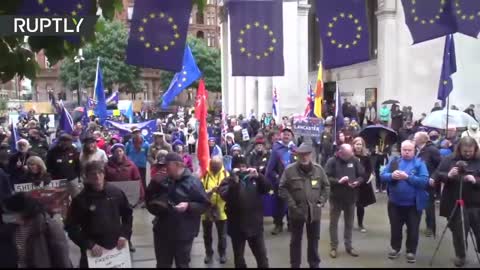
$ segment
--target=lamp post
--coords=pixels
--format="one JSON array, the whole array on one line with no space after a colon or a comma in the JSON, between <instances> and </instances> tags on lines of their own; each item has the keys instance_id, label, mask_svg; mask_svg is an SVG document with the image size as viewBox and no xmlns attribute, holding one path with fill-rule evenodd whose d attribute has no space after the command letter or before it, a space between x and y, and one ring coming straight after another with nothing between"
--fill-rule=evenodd
<instances>
[{"instance_id":1,"label":"lamp post","mask_svg":"<svg viewBox=\"0 0 480 270\"><path fill-rule=\"evenodd\" d=\"M83 52L81 48L80 48L78 52L78 55L74 57L75 63L78 63L78 81L77 98L78 104L80 107L81 101L81 62L86 59L83 58Z\"/></svg>"}]
</instances>

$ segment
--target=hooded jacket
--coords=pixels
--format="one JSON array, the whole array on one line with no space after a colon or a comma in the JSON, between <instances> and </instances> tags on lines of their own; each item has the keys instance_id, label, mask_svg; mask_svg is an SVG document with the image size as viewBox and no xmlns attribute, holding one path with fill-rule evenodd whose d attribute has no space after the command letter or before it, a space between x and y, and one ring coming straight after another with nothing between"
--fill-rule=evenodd
<instances>
[{"instance_id":1,"label":"hooded jacket","mask_svg":"<svg viewBox=\"0 0 480 270\"><path fill-rule=\"evenodd\" d=\"M462 138L465 137L471 137L476 140L477 144L480 145L480 131L478 127L478 125L470 125L467 130L462 133Z\"/></svg>"},{"instance_id":2,"label":"hooded jacket","mask_svg":"<svg viewBox=\"0 0 480 270\"><path fill-rule=\"evenodd\" d=\"M225 169L223 165L219 172L215 173L209 169L204 177L203 176L202 183L204 188L207 193L207 195L211 192L213 188L218 188L224 179L228 177L229 173ZM220 215L218 219L222 221L227 219L227 216L225 212L225 202L218 193L210 193L210 203L218 208ZM202 220L206 219L206 214L202 215Z\"/></svg>"},{"instance_id":3,"label":"hooded jacket","mask_svg":"<svg viewBox=\"0 0 480 270\"><path fill-rule=\"evenodd\" d=\"M271 155L267 165L266 171L266 175L267 179L271 182L274 187L278 187L280 177L282 176L283 172L287 166L295 161L294 157L291 152L288 146L284 145L282 141L278 141L273 144Z\"/></svg>"}]
</instances>

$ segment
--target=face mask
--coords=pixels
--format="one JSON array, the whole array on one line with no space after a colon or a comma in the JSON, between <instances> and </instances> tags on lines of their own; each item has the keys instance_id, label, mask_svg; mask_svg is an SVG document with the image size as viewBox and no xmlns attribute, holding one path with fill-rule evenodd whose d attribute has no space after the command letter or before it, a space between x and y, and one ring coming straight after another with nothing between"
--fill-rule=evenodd
<instances>
[{"instance_id":1,"label":"face mask","mask_svg":"<svg viewBox=\"0 0 480 270\"><path fill-rule=\"evenodd\" d=\"M18 217L16 214L2 214L2 219L5 224L13 224L17 223Z\"/></svg>"}]
</instances>

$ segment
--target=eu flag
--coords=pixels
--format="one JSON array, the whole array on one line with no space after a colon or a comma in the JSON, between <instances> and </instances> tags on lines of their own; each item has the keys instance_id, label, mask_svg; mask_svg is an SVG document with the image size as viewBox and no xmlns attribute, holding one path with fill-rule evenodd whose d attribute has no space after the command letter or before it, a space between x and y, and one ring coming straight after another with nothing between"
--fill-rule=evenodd
<instances>
[{"instance_id":1,"label":"eu flag","mask_svg":"<svg viewBox=\"0 0 480 270\"><path fill-rule=\"evenodd\" d=\"M452 10L456 18L457 32L476 38L477 38L480 31L480 1L476 0L452 0Z\"/></svg>"},{"instance_id":2,"label":"eu flag","mask_svg":"<svg viewBox=\"0 0 480 270\"><path fill-rule=\"evenodd\" d=\"M366 0L339 0L331 1L317 0L317 9L316 9L323 48L323 61L324 68L328 69L350 65L369 60L370 56L369 45L369 31L367 21Z\"/></svg>"},{"instance_id":3,"label":"eu flag","mask_svg":"<svg viewBox=\"0 0 480 270\"><path fill-rule=\"evenodd\" d=\"M60 116L59 125L59 129L64 131L65 133L72 134L74 127L73 119L70 114L64 106L62 106L62 110Z\"/></svg>"},{"instance_id":4,"label":"eu flag","mask_svg":"<svg viewBox=\"0 0 480 270\"><path fill-rule=\"evenodd\" d=\"M19 10L19 15L28 16L69 16L73 17L80 16L85 16L94 13L95 5L95 1L87 0L24 0ZM68 36L64 39L74 43L80 42L80 37L76 36Z\"/></svg>"},{"instance_id":5,"label":"eu flag","mask_svg":"<svg viewBox=\"0 0 480 270\"><path fill-rule=\"evenodd\" d=\"M279 0L266 1L232 1L228 3L228 7L230 19L231 50L232 62L232 76L284 76L283 39L283 3Z\"/></svg>"},{"instance_id":6,"label":"eu flag","mask_svg":"<svg viewBox=\"0 0 480 270\"><path fill-rule=\"evenodd\" d=\"M146 141L150 143L153 141L153 133L157 130L156 121L157 120L152 120L140 123L132 124L125 124L107 120L106 122L105 120L105 126L110 130L121 136L124 136L131 133L131 128L134 127L140 129L142 135L145 140Z\"/></svg>"},{"instance_id":7,"label":"eu flag","mask_svg":"<svg viewBox=\"0 0 480 270\"><path fill-rule=\"evenodd\" d=\"M437 98L443 102L443 106L445 106L446 100L453 89L453 83L451 75L457 72L456 58L455 47L453 35L448 35L446 38L442 68Z\"/></svg>"},{"instance_id":8,"label":"eu flag","mask_svg":"<svg viewBox=\"0 0 480 270\"><path fill-rule=\"evenodd\" d=\"M95 107L94 111L96 116L100 119L100 123L103 124L103 123L107 117L107 107L105 95L103 85L103 79L102 72L100 64L100 58L98 58L97 61L97 67L95 83L94 87L96 99L97 99L97 104Z\"/></svg>"},{"instance_id":9,"label":"eu flag","mask_svg":"<svg viewBox=\"0 0 480 270\"><path fill-rule=\"evenodd\" d=\"M457 28L454 15L452 13L452 4L451 0L437 0L433 1L429 0L402 0L405 16L406 23L409 28L414 41L414 44L433 39L446 35L455 33Z\"/></svg>"},{"instance_id":10,"label":"eu flag","mask_svg":"<svg viewBox=\"0 0 480 270\"><path fill-rule=\"evenodd\" d=\"M196 63L190 48L188 45L186 45L184 55L183 62L183 66L181 71L175 74L170 85L168 89L162 97L162 108L166 109L169 105L183 90L189 86L198 79L202 75Z\"/></svg>"},{"instance_id":11,"label":"eu flag","mask_svg":"<svg viewBox=\"0 0 480 270\"><path fill-rule=\"evenodd\" d=\"M127 57L126 62L129 64L142 67L167 70L177 72L182 69L182 65L186 39L192 5L192 0L163 0L159 1L145 0L136 0L132 18L130 32L127 49Z\"/></svg>"}]
</instances>

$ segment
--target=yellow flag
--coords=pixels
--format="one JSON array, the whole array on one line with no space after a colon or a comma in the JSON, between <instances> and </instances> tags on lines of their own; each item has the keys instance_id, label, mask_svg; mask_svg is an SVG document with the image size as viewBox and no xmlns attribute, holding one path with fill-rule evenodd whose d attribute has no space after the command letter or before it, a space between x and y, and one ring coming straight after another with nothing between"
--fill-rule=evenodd
<instances>
[{"instance_id":1,"label":"yellow flag","mask_svg":"<svg viewBox=\"0 0 480 270\"><path fill-rule=\"evenodd\" d=\"M324 92L323 83L323 69L322 64L320 61L319 67L316 86L314 104L314 114L319 118L323 118L322 115L322 105Z\"/></svg>"}]
</instances>

